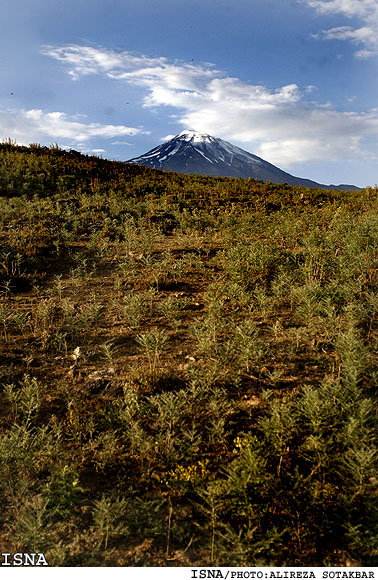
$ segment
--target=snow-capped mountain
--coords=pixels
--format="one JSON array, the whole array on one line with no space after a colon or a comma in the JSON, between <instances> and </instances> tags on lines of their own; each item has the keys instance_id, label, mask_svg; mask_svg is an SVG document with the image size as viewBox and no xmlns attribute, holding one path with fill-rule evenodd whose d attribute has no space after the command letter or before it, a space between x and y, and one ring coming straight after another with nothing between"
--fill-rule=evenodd
<instances>
[{"instance_id":1,"label":"snow-capped mountain","mask_svg":"<svg viewBox=\"0 0 378 580\"><path fill-rule=\"evenodd\" d=\"M154 148L143 155L128 160L129 163L135 163L145 165L152 168L167 170L189 174L196 174L216 176L226 176L248 178L255 178L261 181L270 181L274 183L286 183L290 185L329 189L359 189L354 186L345 185L331 186L320 184L310 180L295 177L264 160L224 140L191 130L185 130L167 142Z\"/></svg>"}]
</instances>

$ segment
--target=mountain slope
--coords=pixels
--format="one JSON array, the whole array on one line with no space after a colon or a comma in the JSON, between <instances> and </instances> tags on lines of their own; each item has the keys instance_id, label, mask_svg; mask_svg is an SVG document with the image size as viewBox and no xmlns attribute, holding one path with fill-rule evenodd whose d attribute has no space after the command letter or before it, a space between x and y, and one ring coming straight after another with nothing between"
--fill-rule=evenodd
<instances>
[{"instance_id":1,"label":"mountain slope","mask_svg":"<svg viewBox=\"0 0 378 580\"><path fill-rule=\"evenodd\" d=\"M325 189L334 189L351 190L359 188L351 185L329 186L306 179L296 177L282 170L270 163L224 140L190 130L184 130L169 141L152 149L143 155L130 159L127 163L135 163L154 168L190 174L199 174L217 176L226 176L248 178L253 178L263 181L270 181L274 183L285 183L292 185Z\"/></svg>"}]
</instances>

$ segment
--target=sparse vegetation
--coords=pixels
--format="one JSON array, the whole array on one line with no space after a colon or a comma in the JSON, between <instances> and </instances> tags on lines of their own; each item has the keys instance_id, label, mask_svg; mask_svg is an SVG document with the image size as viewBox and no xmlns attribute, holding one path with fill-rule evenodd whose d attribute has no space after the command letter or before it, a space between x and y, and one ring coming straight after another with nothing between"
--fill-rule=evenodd
<instances>
[{"instance_id":1,"label":"sparse vegetation","mask_svg":"<svg viewBox=\"0 0 378 580\"><path fill-rule=\"evenodd\" d=\"M42 552L53 566L295 566L378 565L377 393L378 371L378 188L349 192L314 190L241 179L201 177L167 173L35 145L25 149L9 142L0 145L0 436L1 548L3 552Z\"/></svg>"}]
</instances>

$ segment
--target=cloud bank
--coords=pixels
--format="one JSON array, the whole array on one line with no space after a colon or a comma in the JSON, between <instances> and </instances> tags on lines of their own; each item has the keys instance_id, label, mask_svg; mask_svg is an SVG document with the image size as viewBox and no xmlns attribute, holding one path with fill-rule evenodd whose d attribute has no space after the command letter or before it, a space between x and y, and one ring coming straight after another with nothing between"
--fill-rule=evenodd
<instances>
[{"instance_id":1,"label":"cloud bank","mask_svg":"<svg viewBox=\"0 0 378 580\"><path fill-rule=\"evenodd\" d=\"M96 138L105 138L105 139L140 133L142 129L133 127L128 127L121 125L104 125L97 123L88 123L80 122L68 116L62 112L45 112L39 109L22 110L10 109L0 110L0 129L2 134L5 139L9 137L16 140L20 145L26 145L37 142L46 142L47 139L51 139L51 142L66 140L69 145L85 147L89 140ZM89 151L98 152L98 150L87 150Z\"/></svg>"},{"instance_id":2,"label":"cloud bank","mask_svg":"<svg viewBox=\"0 0 378 580\"><path fill-rule=\"evenodd\" d=\"M68 73L76 81L88 75L99 75L145 88L143 106L147 108L167 107L171 116L183 127L209 133L237 143L252 152L278 165L286 167L309 161L334 161L370 157L378 152L365 151L364 140L378 135L378 109L365 112L340 112L328 105L324 105L308 100L313 87L301 88L292 84L273 89L260 85L254 85L228 75L209 64L195 65L162 57L156 58L86 46L70 45L62 47L43 47L43 53L63 63L68 67ZM84 136L91 134L126 134L130 128L86 125L82 129ZM314 0L307 3L319 10L332 9L330 4L358 9L359 2L338 0L323 2ZM60 117L56 121L71 126L67 119ZM339 30L338 34L345 35L347 31Z\"/></svg>"}]
</instances>

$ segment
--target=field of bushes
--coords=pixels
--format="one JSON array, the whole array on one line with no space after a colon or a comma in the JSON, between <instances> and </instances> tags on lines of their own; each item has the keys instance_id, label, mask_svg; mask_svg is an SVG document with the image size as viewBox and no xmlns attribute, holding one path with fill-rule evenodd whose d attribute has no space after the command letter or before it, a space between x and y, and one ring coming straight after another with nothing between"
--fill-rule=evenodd
<instances>
[{"instance_id":1,"label":"field of bushes","mask_svg":"<svg viewBox=\"0 0 378 580\"><path fill-rule=\"evenodd\" d=\"M378 378L378 187L352 192L316 190L241 179L181 175L40 146L20 147L8 141L0 147L0 552L42 552L51 566L378 566L377 392Z\"/></svg>"}]
</instances>

